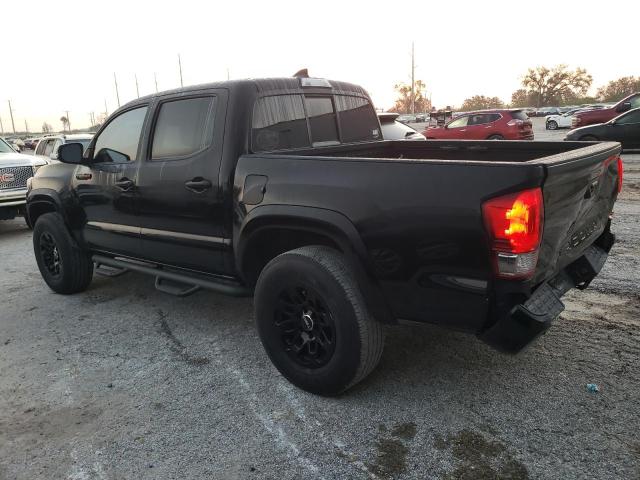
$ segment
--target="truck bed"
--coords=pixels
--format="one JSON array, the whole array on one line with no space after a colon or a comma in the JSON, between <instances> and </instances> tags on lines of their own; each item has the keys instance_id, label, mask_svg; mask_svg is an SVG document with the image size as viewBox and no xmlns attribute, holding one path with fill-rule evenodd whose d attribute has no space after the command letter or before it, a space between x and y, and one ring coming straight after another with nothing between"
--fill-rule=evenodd
<instances>
[{"instance_id":1,"label":"truck bed","mask_svg":"<svg viewBox=\"0 0 640 480\"><path fill-rule=\"evenodd\" d=\"M493 305L492 294L500 283L493 279L487 235L483 224L482 205L487 199L540 186L544 200L544 228L535 275L526 281L509 281L507 297L524 299L539 285L551 279L582 254L605 230L616 196L617 166L610 161L621 152L618 143L485 141L435 141L422 142L388 141L346 146L320 148L281 153L243 155L237 164L235 187L241 203L245 178L249 175L261 175L268 179L260 206L245 206L244 218L251 217L253 209L271 205L293 205L338 212L353 224L364 244L364 259L387 295L396 318L446 324L450 327L481 331Z\"/></svg>"}]
</instances>

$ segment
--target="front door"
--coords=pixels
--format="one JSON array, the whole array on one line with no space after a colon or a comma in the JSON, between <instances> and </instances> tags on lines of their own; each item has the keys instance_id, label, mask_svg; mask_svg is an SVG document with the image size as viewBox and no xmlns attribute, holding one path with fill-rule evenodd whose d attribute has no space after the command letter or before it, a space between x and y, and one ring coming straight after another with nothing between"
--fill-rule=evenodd
<instances>
[{"instance_id":1,"label":"front door","mask_svg":"<svg viewBox=\"0 0 640 480\"><path fill-rule=\"evenodd\" d=\"M140 217L141 248L144 260L210 273L225 273L223 254L232 245L229 236L225 229L225 210L223 203L223 187L219 182L219 173L222 151L226 105L226 91L222 90L198 91L191 96L166 96L154 107L153 124L145 149L144 159L140 167L138 181L138 206Z\"/></svg>"},{"instance_id":2,"label":"front door","mask_svg":"<svg viewBox=\"0 0 640 480\"><path fill-rule=\"evenodd\" d=\"M117 254L135 257L139 256L139 224L136 209L136 195L137 171L139 162L140 140L148 108L144 105L131 108L115 117L104 127L93 142L91 166L77 166L72 181L80 205L86 216L83 231L84 239L92 249Z\"/></svg>"},{"instance_id":3,"label":"front door","mask_svg":"<svg viewBox=\"0 0 640 480\"><path fill-rule=\"evenodd\" d=\"M616 120L613 128L620 131L619 138L613 139L622 143L623 148L628 149L635 149L640 148L640 109L636 109L622 116Z\"/></svg>"}]
</instances>

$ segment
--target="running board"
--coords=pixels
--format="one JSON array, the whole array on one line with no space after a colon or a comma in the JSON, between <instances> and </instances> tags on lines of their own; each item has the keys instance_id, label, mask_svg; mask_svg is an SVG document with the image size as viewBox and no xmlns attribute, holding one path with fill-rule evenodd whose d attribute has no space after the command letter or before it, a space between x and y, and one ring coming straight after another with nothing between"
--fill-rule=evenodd
<instances>
[{"instance_id":1,"label":"running board","mask_svg":"<svg viewBox=\"0 0 640 480\"><path fill-rule=\"evenodd\" d=\"M129 272L129 268L115 267L111 266L100 263L96 263L95 272L100 275L108 277L117 277L124 274Z\"/></svg>"},{"instance_id":2,"label":"running board","mask_svg":"<svg viewBox=\"0 0 640 480\"><path fill-rule=\"evenodd\" d=\"M174 271L169 271L156 265L139 262L130 261L123 259L117 259L100 255L93 255L92 260L97 265L105 265L117 269L121 269L135 271L156 277L156 288L166 293L176 294L182 292L185 296L195 292L194 288L203 288L227 295L241 297L252 296L252 291L239 283L234 282L229 280L205 278L199 275L191 275ZM167 280L189 287L182 289L162 283L162 280ZM161 287L157 288L160 283Z\"/></svg>"},{"instance_id":3,"label":"running board","mask_svg":"<svg viewBox=\"0 0 640 480\"><path fill-rule=\"evenodd\" d=\"M161 292L165 293L179 297L185 297L195 293L201 289L201 287L196 285L186 284L180 283L170 280L163 279L156 275L155 284L155 288Z\"/></svg>"}]
</instances>

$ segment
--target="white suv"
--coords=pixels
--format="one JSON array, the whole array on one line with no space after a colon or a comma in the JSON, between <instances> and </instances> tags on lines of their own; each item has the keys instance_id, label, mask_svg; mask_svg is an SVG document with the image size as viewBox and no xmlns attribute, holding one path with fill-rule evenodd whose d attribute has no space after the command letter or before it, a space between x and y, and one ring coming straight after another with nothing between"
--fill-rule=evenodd
<instances>
[{"instance_id":1,"label":"white suv","mask_svg":"<svg viewBox=\"0 0 640 480\"><path fill-rule=\"evenodd\" d=\"M38 143L35 149L35 155L46 160L48 162L57 161L59 146L65 143L80 143L83 145L83 149L86 149L94 135L92 134L70 134L68 135L55 135L43 137Z\"/></svg>"},{"instance_id":2,"label":"white suv","mask_svg":"<svg viewBox=\"0 0 640 480\"><path fill-rule=\"evenodd\" d=\"M28 179L32 177L39 168L47 163L44 159L40 159L30 155L21 154L15 151L7 142L0 138L0 220L9 220L14 218L18 215L24 215L24 208L26 203L27 183Z\"/></svg>"}]
</instances>

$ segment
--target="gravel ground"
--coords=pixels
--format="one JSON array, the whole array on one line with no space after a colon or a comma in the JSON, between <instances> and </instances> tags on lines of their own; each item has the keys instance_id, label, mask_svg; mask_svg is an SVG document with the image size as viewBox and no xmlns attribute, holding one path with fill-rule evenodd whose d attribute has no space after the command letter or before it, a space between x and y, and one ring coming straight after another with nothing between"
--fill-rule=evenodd
<instances>
[{"instance_id":1,"label":"gravel ground","mask_svg":"<svg viewBox=\"0 0 640 480\"><path fill-rule=\"evenodd\" d=\"M180 300L155 291L152 279L132 273L113 279L97 276L87 292L66 298L49 292L40 277L31 250L31 233L19 219L0 223L2 251L0 330L0 479L281 479L314 478L449 479L616 479L640 477L640 366L640 292L640 155L626 155L625 189L617 205L614 229L619 239L603 271L588 290L568 294L565 311L548 333L517 357L493 352L474 337L431 327L390 327L381 363L372 376L340 398L321 398L295 389L280 376L263 352L253 324L251 300L231 298L205 292ZM587 383L599 384L599 393L587 392ZM544 134L561 138L562 131Z\"/></svg>"}]
</instances>

